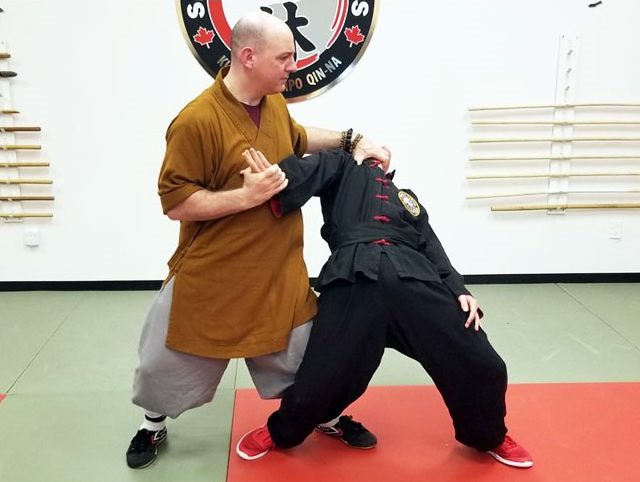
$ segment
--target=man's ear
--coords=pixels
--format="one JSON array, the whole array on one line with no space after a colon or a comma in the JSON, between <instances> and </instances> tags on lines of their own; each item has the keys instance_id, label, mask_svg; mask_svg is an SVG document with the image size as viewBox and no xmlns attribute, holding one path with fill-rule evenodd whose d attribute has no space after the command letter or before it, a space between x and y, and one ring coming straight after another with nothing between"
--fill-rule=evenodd
<instances>
[{"instance_id":1,"label":"man's ear","mask_svg":"<svg viewBox=\"0 0 640 482\"><path fill-rule=\"evenodd\" d=\"M241 64L248 69L252 69L254 65L255 61L254 55L255 53L253 48L249 46L244 46L240 51L239 59Z\"/></svg>"}]
</instances>

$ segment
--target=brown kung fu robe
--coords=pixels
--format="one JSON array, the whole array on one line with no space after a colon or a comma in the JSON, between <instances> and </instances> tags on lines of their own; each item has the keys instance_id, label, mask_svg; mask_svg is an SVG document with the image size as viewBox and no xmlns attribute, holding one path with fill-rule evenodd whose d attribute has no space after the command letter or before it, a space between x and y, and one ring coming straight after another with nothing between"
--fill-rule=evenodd
<instances>
[{"instance_id":1,"label":"brown kung fu robe","mask_svg":"<svg viewBox=\"0 0 640 482\"><path fill-rule=\"evenodd\" d=\"M252 357L281 350L286 347L290 330L314 317L317 299L310 289L307 270L303 260L303 229L301 213L297 209L285 220L275 219L266 203L248 210L211 221L181 221L178 247L169 262L168 280L174 277L172 307L166 345L178 351L213 358ZM228 70L222 70L213 85L188 104L171 123L166 134L166 152L158 183L162 206L165 213L199 190L223 191L240 188L244 183L240 171L247 167L240 154L252 146L273 158L282 158L292 154L302 155L307 147L306 131L290 117L283 95L266 95L261 104L259 128L254 123L241 103L234 98L221 80Z\"/></svg>"}]
</instances>

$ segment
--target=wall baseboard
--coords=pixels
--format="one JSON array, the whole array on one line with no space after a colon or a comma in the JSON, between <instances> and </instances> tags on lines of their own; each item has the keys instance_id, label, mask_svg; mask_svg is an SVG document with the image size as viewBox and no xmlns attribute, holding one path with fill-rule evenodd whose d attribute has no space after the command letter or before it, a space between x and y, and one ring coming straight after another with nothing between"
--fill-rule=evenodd
<instances>
[{"instance_id":1,"label":"wall baseboard","mask_svg":"<svg viewBox=\"0 0 640 482\"><path fill-rule=\"evenodd\" d=\"M478 275L465 275L465 282L470 285L487 284L528 284L561 283L640 283L640 273L558 273L556 274L500 274ZM158 290L162 284L162 280L126 280L118 281L0 281L0 292L27 291L145 291L149 290L154 291ZM310 278L311 284L315 284L317 278Z\"/></svg>"},{"instance_id":2,"label":"wall baseboard","mask_svg":"<svg viewBox=\"0 0 640 482\"><path fill-rule=\"evenodd\" d=\"M161 286L162 280L125 280L119 281L115 280L113 281L18 281L14 282L8 281L0 282L0 292L7 291L147 291L145 290L157 291Z\"/></svg>"},{"instance_id":3,"label":"wall baseboard","mask_svg":"<svg viewBox=\"0 0 640 482\"><path fill-rule=\"evenodd\" d=\"M475 284L527 284L550 283L636 283L640 282L640 273L555 273L551 274L502 274L480 275L464 275L465 283L470 285Z\"/></svg>"}]
</instances>

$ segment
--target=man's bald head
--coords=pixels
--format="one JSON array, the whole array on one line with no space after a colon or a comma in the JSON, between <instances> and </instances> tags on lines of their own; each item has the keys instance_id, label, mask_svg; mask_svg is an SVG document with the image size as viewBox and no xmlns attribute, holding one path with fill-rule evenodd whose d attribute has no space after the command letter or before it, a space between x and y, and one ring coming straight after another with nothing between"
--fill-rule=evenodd
<instances>
[{"instance_id":1,"label":"man's bald head","mask_svg":"<svg viewBox=\"0 0 640 482\"><path fill-rule=\"evenodd\" d=\"M232 30L231 39L231 51L232 57L237 55L241 49L248 46L255 49L265 45L274 36L285 33L291 35L290 30L284 22L271 14L259 10L250 12L242 16L235 25Z\"/></svg>"}]
</instances>

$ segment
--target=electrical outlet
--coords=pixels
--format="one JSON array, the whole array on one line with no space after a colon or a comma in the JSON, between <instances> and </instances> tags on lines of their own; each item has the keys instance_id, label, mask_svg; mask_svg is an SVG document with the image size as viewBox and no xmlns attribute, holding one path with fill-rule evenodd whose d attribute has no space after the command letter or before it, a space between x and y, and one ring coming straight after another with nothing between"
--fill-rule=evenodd
<instances>
[{"instance_id":1,"label":"electrical outlet","mask_svg":"<svg viewBox=\"0 0 640 482\"><path fill-rule=\"evenodd\" d=\"M623 225L622 221L618 220L611 222L609 238L615 240L621 240L623 237Z\"/></svg>"},{"instance_id":2,"label":"electrical outlet","mask_svg":"<svg viewBox=\"0 0 640 482\"><path fill-rule=\"evenodd\" d=\"M35 227L29 227L24 229L24 242L25 246L32 247L36 247L40 245L40 230Z\"/></svg>"}]
</instances>

